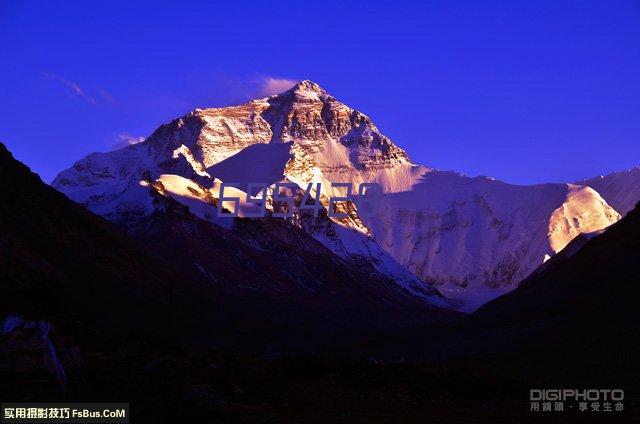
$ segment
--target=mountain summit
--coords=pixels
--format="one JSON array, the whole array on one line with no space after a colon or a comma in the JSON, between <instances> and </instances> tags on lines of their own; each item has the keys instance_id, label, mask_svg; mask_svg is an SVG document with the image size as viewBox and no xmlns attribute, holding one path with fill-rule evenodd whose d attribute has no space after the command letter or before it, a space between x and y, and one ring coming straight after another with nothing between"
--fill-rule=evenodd
<instances>
[{"instance_id":1,"label":"mountain summit","mask_svg":"<svg viewBox=\"0 0 640 424\"><path fill-rule=\"evenodd\" d=\"M93 211L125 226L154 211L147 187L157 179L179 201L185 201L205 219L213 219L209 199L216 199L217 191L208 189L220 182L234 182L241 191L250 182L272 184L283 181L293 183L303 190L310 183L322 183L321 203L326 207L329 196L344 196L344 189L332 188L332 183L351 183L355 192L361 183L379 183L382 193L378 214L368 218L352 214L348 219L323 219L322 223L307 221L294 222L340 256L351 261L364 261L419 294L433 283L450 296L464 298L469 309L510 289L579 234L601 230L619 219L619 215L592 189L578 185L548 184L517 186L482 177L471 178L452 172L443 172L412 163L407 154L382 133L368 116L342 103L312 81L305 80L283 93L230 107L199 109L160 127L143 142L114 152L91 154L59 174L52 185Z\"/></svg>"},{"instance_id":2,"label":"mountain summit","mask_svg":"<svg viewBox=\"0 0 640 424\"><path fill-rule=\"evenodd\" d=\"M288 91L295 94L304 95L303 93L314 93L317 95L325 95L328 93L321 86L314 82L310 80L303 80L298 82Z\"/></svg>"}]
</instances>

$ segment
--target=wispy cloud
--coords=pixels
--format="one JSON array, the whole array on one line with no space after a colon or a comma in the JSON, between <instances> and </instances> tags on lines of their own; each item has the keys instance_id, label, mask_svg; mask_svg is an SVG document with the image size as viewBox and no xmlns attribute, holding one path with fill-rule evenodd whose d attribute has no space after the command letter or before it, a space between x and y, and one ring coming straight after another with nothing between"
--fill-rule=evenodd
<instances>
[{"instance_id":1,"label":"wispy cloud","mask_svg":"<svg viewBox=\"0 0 640 424\"><path fill-rule=\"evenodd\" d=\"M115 105L116 104L118 103L116 99L112 94L105 90L100 90L99 93L102 98L108 102Z\"/></svg>"},{"instance_id":2,"label":"wispy cloud","mask_svg":"<svg viewBox=\"0 0 640 424\"><path fill-rule=\"evenodd\" d=\"M125 147L143 142L145 138L141 136L134 136L122 133L117 135L116 139L116 143L112 146L112 150L117 150Z\"/></svg>"},{"instance_id":3,"label":"wispy cloud","mask_svg":"<svg viewBox=\"0 0 640 424\"><path fill-rule=\"evenodd\" d=\"M288 77L269 75L257 72L251 74L239 75L218 69L190 74L185 79L188 85L179 92L172 93L173 97L180 96L186 103L184 108L207 107L218 107L241 104L254 99L282 93L293 87L299 80ZM176 100L171 100L171 105L176 106ZM149 96L142 100L147 101Z\"/></svg>"},{"instance_id":4,"label":"wispy cloud","mask_svg":"<svg viewBox=\"0 0 640 424\"><path fill-rule=\"evenodd\" d=\"M57 82L61 84L66 87L68 91L82 99L93 106L97 103L95 98L86 93L78 84L72 81L66 79L55 74L44 72L42 75L46 78Z\"/></svg>"},{"instance_id":5,"label":"wispy cloud","mask_svg":"<svg viewBox=\"0 0 640 424\"><path fill-rule=\"evenodd\" d=\"M269 96L281 93L288 90L294 86L298 82L290 79L267 77L263 77L262 79L261 86L259 92L260 96Z\"/></svg>"}]
</instances>

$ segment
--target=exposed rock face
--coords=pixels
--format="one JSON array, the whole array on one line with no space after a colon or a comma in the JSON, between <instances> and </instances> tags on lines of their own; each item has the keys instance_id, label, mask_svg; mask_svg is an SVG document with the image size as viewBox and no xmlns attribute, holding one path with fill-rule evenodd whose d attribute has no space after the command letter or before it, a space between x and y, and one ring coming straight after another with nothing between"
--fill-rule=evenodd
<instances>
[{"instance_id":1,"label":"exposed rock face","mask_svg":"<svg viewBox=\"0 0 640 424\"><path fill-rule=\"evenodd\" d=\"M142 143L114 152L89 155L58 176L52 184L76 201L116 222L131 222L153 211L146 188L139 185L140 180L152 181L168 174L178 175L198 182L206 188L212 186L215 180L238 183L243 191L250 182L293 182L303 189L310 183L322 183L322 202L325 207L330 196L344 195L344 189L332 188L331 183L351 183L356 194L361 183L378 183L383 190L379 212L371 218L353 217L333 220L330 226L299 223L321 242L342 257L369 261L380 271L405 282L404 287L418 284L396 265L404 266L425 282L435 284L453 296L474 300L469 307L510 289L548 257L559 251L577 234L599 230L618 220L619 216L594 190L563 184L544 184L532 186L515 186L483 178L468 178L457 173L439 171L411 163L406 153L384 136L367 116L341 103L312 81L302 81L285 93L232 107L199 109L158 129ZM181 195L176 200L193 197Z\"/></svg>"},{"instance_id":2,"label":"exposed rock face","mask_svg":"<svg viewBox=\"0 0 640 424\"><path fill-rule=\"evenodd\" d=\"M252 155L246 154L242 175L230 175L242 178L241 182L247 181L272 183L281 179L284 174L293 181L344 182L380 182L387 191L398 191L410 186L428 168L412 166L405 152L382 134L367 116L340 103L313 82L303 81L289 91L277 96L255 100L243 105L224 108L198 109L185 116L159 128L143 142L114 152L92 154L78 162L70 169L59 174L52 185L90 208L98 208L119 196L128 183L138 183L146 172L155 178L161 174L177 174L188 178L194 175L206 175L208 169L256 144L270 144ZM266 165L255 169L256 156L266 156L276 161L281 175L264 175ZM227 182L231 170L219 165L215 177ZM285 144L284 148L273 144ZM266 181L260 177L271 177Z\"/></svg>"}]
</instances>

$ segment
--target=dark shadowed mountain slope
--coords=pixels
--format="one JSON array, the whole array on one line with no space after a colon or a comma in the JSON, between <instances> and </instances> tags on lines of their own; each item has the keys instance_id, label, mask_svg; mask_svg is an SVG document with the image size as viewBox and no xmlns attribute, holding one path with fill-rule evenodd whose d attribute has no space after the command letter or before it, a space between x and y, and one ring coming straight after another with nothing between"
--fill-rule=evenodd
<instances>
[{"instance_id":1,"label":"dark shadowed mountain slope","mask_svg":"<svg viewBox=\"0 0 640 424\"><path fill-rule=\"evenodd\" d=\"M589 240L578 250L551 260L523 281L518 288L490 302L468 317L445 326L428 326L378 334L357 342L358 349L365 345L373 357L418 359L444 364L448 367L478 369L529 381L530 387L606 387L638 388L640 369L636 360L640 354L640 218L640 207L636 206L627 216L600 235ZM355 343L347 343L339 348L353 351Z\"/></svg>"},{"instance_id":2,"label":"dark shadowed mountain slope","mask_svg":"<svg viewBox=\"0 0 640 424\"><path fill-rule=\"evenodd\" d=\"M561 382L564 376L592 385L613 385L638 387L640 372L636 359L640 353L640 217L640 206L636 206L627 216L600 235L593 238L577 251L559 258L521 282L517 289L487 304L474 313L467 321L473 322L471 329L483 339L481 351L502 350L498 355L511 356L513 363L522 365L520 372Z\"/></svg>"},{"instance_id":3,"label":"dark shadowed mountain slope","mask_svg":"<svg viewBox=\"0 0 640 424\"><path fill-rule=\"evenodd\" d=\"M364 268L349 266L340 258L329 255L317 241L300 235L280 220L239 220L231 231L205 223L168 198L157 195L155 212L131 229L134 240L49 187L16 160L0 144L0 187L4 195L0 208L0 313L15 312L51 320L61 333L50 336L60 356L63 336L74 336L85 360L76 362L82 376L74 380L67 364L67 397L52 389L42 395L42 379L26 379L24 371L0 375L0 397L21 400L65 400L130 399L139 422L401 422L539 422L539 415L521 417L527 411L529 387L572 387L577 380L585 387L609 388L622 382L637 381L637 281L640 221L638 209L565 260L556 260L509 295L486 306L465 322L389 331L369 338L357 329L369 318L369 330L397 319L398 324L413 319L415 324L451 314L439 309L419 309L411 302L403 302L396 285ZM341 322L350 331L357 358L378 357L378 351L394 357L431 359L427 364L336 361L287 357L270 362L240 355L225 356L205 349L179 348L177 344L116 337L99 337L101 344L77 330L100 328L115 333L138 329L167 335L172 330L185 340L232 345L252 340L287 346L284 335L305 341L317 336L318 330L334 333ZM24 355L43 346L42 339L35 344L28 328L1 337L0 352L12 344L11 355ZM627 410L619 422L634 422Z\"/></svg>"},{"instance_id":4,"label":"dark shadowed mountain slope","mask_svg":"<svg viewBox=\"0 0 640 424\"><path fill-rule=\"evenodd\" d=\"M185 206L154 192L156 211L128 229L130 235L143 244L152 248L161 258L175 265L193 280L198 281L212 293L211 309L202 313L203 318L216 316L216 340L227 338L239 344L268 345L272 348L311 348L315 340L334 333L398 327L436 321L448 321L462 315L454 311L429 305L407 292L403 292L395 282L371 268L355 266L334 254L304 231L279 218L237 219L230 230L194 217ZM209 335L192 335L204 342Z\"/></svg>"},{"instance_id":5,"label":"dark shadowed mountain slope","mask_svg":"<svg viewBox=\"0 0 640 424\"><path fill-rule=\"evenodd\" d=\"M484 321L497 321L526 322L535 320L568 317L589 319L602 318L604 326L615 317L638 317L640 302L640 207L636 206L623 220L615 224L602 234L591 239L579 250L573 254L549 264L545 269L536 272L520 283L518 289L495 300L479 309L474 315L478 319Z\"/></svg>"},{"instance_id":6,"label":"dark shadowed mountain slope","mask_svg":"<svg viewBox=\"0 0 640 424\"><path fill-rule=\"evenodd\" d=\"M104 219L93 214L44 183L24 165L14 160L4 145L0 144L0 190L2 194L0 205L0 315L4 318L8 312L18 312L54 320L61 317L70 320L83 320L104 325L115 331L140 328L161 330L160 321L168 316L169 288L177 277Z\"/></svg>"},{"instance_id":7,"label":"dark shadowed mountain slope","mask_svg":"<svg viewBox=\"0 0 640 424\"><path fill-rule=\"evenodd\" d=\"M187 208L151 190L156 210L130 230L133 238L40 181L28 168L13 159L3 146L0 151L0 184L5 200L0 205L0 315L17 312L50 320L79 321L90 325L99 324L113 332L140 330L215 346L272 346L286 340L304 345L313 337L347 329L387 327L452 318L456 313L426 305L407 293L403 293L393 281L370 269L362 269L341 259L303 231L283 221L241 220L230 230L202 221L190 214Z\"/></svg>"}]
</instances>

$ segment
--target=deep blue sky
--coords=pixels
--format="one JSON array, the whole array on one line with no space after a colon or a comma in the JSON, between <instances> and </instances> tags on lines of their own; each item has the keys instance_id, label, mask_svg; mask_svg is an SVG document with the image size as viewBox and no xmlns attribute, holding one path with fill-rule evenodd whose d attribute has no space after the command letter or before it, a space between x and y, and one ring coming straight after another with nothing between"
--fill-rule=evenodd
<instances>
[{"instance_id":1,"label":"deep blue sky","mask_svg":"<svg viewBox=\"0 0 640 424\"><path fill-rule=\"evenodd\" d=\"M454 1L405 3L397 1L321 2L178 2L172 5L159 2L82 2L0 1L0 137L14 153L47 180L89 152L110 150L120 136L148 136L158 125L198 107L219 106L258 96L264 78L313 79L341 100L371 116L383 131L407 151L415 162L472 175L488 175L513 183L568 181L640 165L640 1Z\"/></svg>"}]
</instances>

